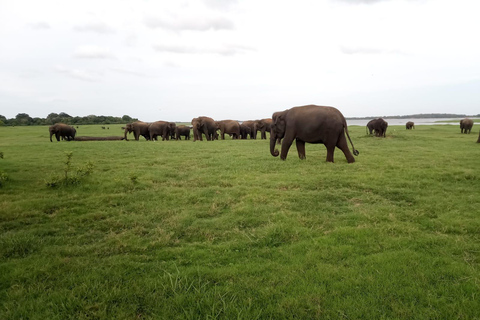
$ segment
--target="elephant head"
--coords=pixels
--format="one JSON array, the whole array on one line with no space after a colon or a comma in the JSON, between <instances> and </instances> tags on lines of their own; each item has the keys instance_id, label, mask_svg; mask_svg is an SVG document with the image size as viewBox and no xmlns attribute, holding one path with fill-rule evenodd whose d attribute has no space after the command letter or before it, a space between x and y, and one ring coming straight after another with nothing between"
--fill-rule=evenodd
<instances>
[{"instance_id":1,"label":"elephant head","mask_svg":"<svg viewBox=\"0 0 480 320\"><path fill-rule=\"evenodd\" d=\"M272 116L272 122L270 136L270 151L272 155L272 156L276 157L280 154L279 153L278 149L275 149L275 145L277 140L281 139L285 136L286 126L285 117L289 110L288 108L287 110L280 112L275 112Z\"/></svg>"},{"instance_id":2,"label":"elephant head","mask_svg":"<svg viewBox=\"0 0 480 320\"><path fill-rule=\"evenodd\" d=\"M132 123L128 123L124 128L125 128L124 135L124 140L128 141L127 137L127 133L131 133L133 131L133 127Z\"/></svg>"}]
</instances>

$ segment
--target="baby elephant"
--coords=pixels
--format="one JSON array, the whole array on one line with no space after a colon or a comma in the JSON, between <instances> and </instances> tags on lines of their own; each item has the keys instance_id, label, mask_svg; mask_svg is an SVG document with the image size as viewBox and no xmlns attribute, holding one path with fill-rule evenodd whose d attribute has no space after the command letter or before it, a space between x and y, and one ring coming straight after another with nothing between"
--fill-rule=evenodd
<instances>
[{"instance_id":1,"label":"baby elephant","mask_svg":"<svg viewBox=\"0 0 480 320\"><path fill-rule=\"evenodd\" d=\"M460 122L461 133L466 133L464 134L470 133L473 126L473 120L466 118L464 120L463 118Z\"/></svg>"}]
</instances>

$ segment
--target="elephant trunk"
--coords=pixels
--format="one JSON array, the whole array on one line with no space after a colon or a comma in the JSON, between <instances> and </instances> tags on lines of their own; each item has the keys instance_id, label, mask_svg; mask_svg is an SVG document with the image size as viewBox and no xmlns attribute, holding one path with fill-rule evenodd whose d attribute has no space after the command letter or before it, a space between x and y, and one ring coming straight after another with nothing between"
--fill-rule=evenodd
<instances>
[{"instance_id":1,"label":"elephant trunk","mask_svg":"<svg viewBox=\"0 0 480 320\"><path fill-rule=\"evenodd\" d=\"M50 142L52 142L52 137L53 133L54 132L50 131Z\"/></svg>"},{"instance_id":2,"label":"elephant trunk","mask_svg":"<svg viewBox=\"0 0 480 320\"><path fill-rule=\"evenodd\" d=\"M270 144L270 151L272 156L277 157L279 154L279 152L276 148L275 150L276 140L276 135L272 132L271 131Z\"/></svg>"},{"instance_id":3,"label":"elephant trunk","mask_svg":"<svg viewBox=\"0 0 480 320\"><path fill-rule=\"evenodd\" d=\"M128 129L129 128L125 128L124 136L124 140L128 141L127 137Z\"/></svg>"}]
</instances>

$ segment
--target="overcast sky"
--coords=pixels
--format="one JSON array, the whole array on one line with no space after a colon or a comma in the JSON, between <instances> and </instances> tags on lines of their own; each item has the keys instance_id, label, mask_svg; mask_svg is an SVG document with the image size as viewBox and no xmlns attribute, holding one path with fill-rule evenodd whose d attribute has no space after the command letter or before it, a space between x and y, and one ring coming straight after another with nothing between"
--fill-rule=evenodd
<instances>
[{"instance_id":1,"label":"overcast sky","mask_svg":"<svg viewBox=\"0 0 480 320\"><path fill-rule=\"evenodd\" d=\"M65 112L73 116L100 115L122 116L127 115L146 121L190 121L193 117L205 115L217 120L230 119L246 120L270 117L273 112L300 105L313 104L335 106L347 117L382 115L402 115L416 113L449 113L480 114L480 0L247 0L113 0L51 1L0 0L0 114L12 118L21 113L44 118L51 112Z\"/></svg>"}]
</instances>

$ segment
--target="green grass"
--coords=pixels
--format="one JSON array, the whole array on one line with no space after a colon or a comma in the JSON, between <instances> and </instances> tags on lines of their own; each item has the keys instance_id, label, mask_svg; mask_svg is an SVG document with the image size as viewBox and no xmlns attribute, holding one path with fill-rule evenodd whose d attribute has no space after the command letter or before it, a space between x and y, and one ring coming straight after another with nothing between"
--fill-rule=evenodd
<instances>
[{"instance_id":1,"label":"green grass","mask_svg":"<svg viewBox=\"0 0 480 320\"><path fill-rule=\"evenodd\" d=\"M326 151L323 145L306 145L307 160L299 160L293 144L286 162L271 156L266 140L182 141L129 141L49 142L47 127L0 127L0 172L8 176L0 190L0 319L293 319L359 319L478 319L480 307L480 197L480 180L478 130L475 125L470 135L461 134L458 126L420 126L408 131L402 126L389 126L386 139L366 136L364 127L349 127L354 146L361 152L354 164L348 164L339 149L335 153L335 163L325 163ZM71 170L93 162L93 172L73 185L46 186L50 178L64 173L66 152L72 152ZM80 126L77 135L123 135L119 125L110 125L107 131L98 126Z\"/></svg>"}]
</instances>

